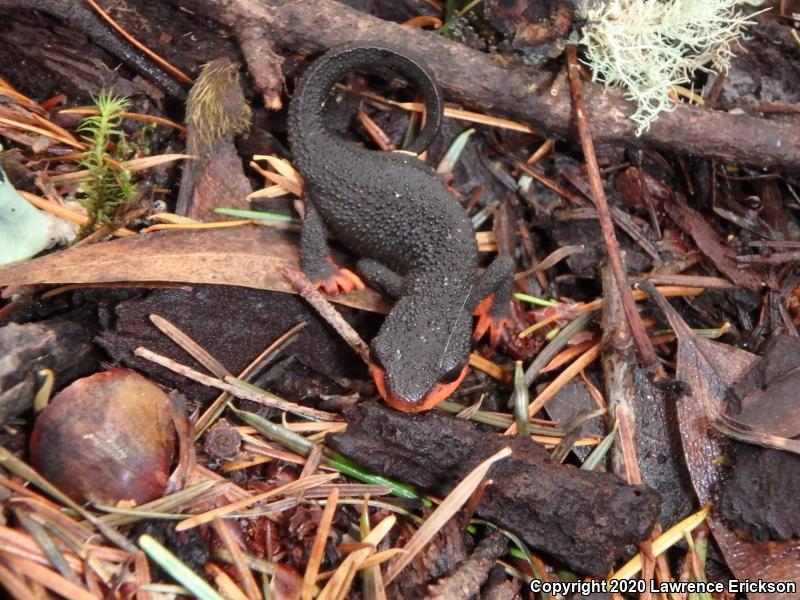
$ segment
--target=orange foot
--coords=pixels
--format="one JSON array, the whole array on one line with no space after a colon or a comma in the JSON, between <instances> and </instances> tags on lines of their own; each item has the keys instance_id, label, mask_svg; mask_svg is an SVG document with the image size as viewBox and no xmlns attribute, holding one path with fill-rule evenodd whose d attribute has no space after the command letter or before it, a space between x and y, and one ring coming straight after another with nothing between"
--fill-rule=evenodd
<instances>
[{"instance_id":1,"label":"orange foot","mask_svg":"<svg viewBox=\"0 0 800 600\"><path fill-rule=\"evenodd\" d=\"M495 348L499 345L501 341L509 341L513 338L516 331L518 322L514 315L514 306L510 304L505 311L492 310L492 306L494 299L494 292L483 300L474 311L474 315L478 317L472 336L473 341L479 341L488 331L490 347Z\"/></svg>"},{"instance_id":2,"label":"orange foot","mask_svg":"<svg viewBox=\"0 0 800 600\"><path fill-rule=\"evenodd\" d=\"M363 290L366 286L359 276L348 269L340 267L334 263L332 259L328 256L328 261L331 266L326 271L325 276L315 282L315 287L322 290L329 295L336 295L340 293L347 294L354 290Z\"/></svg>"}]
</instances>

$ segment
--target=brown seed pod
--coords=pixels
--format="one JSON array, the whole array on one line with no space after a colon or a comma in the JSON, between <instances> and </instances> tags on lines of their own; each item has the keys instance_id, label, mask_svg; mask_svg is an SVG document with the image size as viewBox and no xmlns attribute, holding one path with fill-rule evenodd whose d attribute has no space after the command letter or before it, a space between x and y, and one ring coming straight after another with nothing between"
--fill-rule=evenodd
<instances>
[{"instance_id":1,"label":"brown seed pod","mask_svg":"<svg viewBox=\"0 0 800 600\"><path fill-rule=\"evenodd\" d=\"M176 434L173 424L170 400L161 389L144 377L132 371L116 368L77 380L55 396L48 407L38 416L31 436L30 449L31 464L48 480L76 501L112 504L128 500L139 504L161 497L166 486L175 451Z\"/></svg>"}]
</instances>

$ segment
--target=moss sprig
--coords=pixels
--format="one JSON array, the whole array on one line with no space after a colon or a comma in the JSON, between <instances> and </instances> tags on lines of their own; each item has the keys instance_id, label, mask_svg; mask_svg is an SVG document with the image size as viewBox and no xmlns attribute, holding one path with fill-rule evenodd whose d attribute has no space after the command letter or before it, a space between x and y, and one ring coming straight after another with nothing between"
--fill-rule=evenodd
<instances>
[{"instance_id":1,"label":"moss sprig","mask_svg":"<svg viewBox=\"0 0 800 600\"><path fill-rule=\"evenodd\" d=\"M89 147L80 163L82 167L90 172L90 178L81 185L80 191L83 195L82 202L89 212L94 225L109 222L117 207L135 196L136 186L129 171L120 165L120 161L125 160L131 153L126 137L121 128L123 114L129 107L130 103L128 99L115 96L105 90L93 99L98 111L97 115L88 116L81 121L77 130Z\"/></svg>"}]
</instances>

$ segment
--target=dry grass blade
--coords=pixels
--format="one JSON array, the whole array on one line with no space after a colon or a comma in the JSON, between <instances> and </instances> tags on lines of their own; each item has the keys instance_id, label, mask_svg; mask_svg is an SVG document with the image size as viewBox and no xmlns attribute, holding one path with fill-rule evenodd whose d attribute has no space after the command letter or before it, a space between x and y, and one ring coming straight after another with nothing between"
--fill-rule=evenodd
<instances>
[{"instance_id":1,"label":"dry grass blade","mask_svg":"<svg viewBox=\"0 0 800 600\"><path fill-rule=\"evenodd\" d=\"M8 568L0 561L0 584L7 593L16 600L28 600L37 596L30 588L25 581L19 574Z\"/></svg>"},{"instance_id":2,"label":"dry grass blade","mask_svg":"<svg viewBox=\"0 0 800 600\"><path fill-rule=\"evenodd\" d=\"M212 578L218 589L225 598L231 600L248 600L248 596L244 594L228 575L228 574L213 562L207 562L204 566L207 575Z\"/></svg>"},{"instance_id":3,"label":"dry grass blade","mask_svg":"<svg viewBox=\"0 0 800 600\"><path fill-rule=\"evenodd\" d=\"M182 133L186 133L186 128L181 124L166 118L155 115L146 114L131 112L122 112L123 118L135 121L153 123L170 127L176 129ZM75 108L62 109L57 112L60 114L87 116L94 116L99 114L98 109L89 107L77 107Z\"/></svg>"},{"instance_id":4,"label":"dry grass blade","mask_svg":"<svg viewBox=\"0 0 800 600\"><path fill-rule=\"evenodd\" d=\"M71 582L50 569L30 560L25 559L0 551L0 554L13 570L23 574L30 579L61 596L70 600L97 600L96 596L86 589Z\"/></svg>"},{"instance_id":5,"label":"dry grass blade","mask_svg":"<svg viewBox=\"0 0 800 600\"><path fill-rule=\"evenodd\" d=\"M301 175L288 160L272 155L253 155L253 161L264 160L279 174L293 183L297 187L302 189L304 183Z\"/></svg>"},{"instance_id":6,"label":"dry grass blade","mask_svg":"<svg viewBox=\"0 0 800 600\"><path fill-rule=\"evenodd\" d=\"M301 594L301 600L311 600L322 560L325 547L330 529L337 506L339 495L339 489L335 486L328 496L324 511L317 529L304 576Z\"/></svg>"},{"instance_id":7,"label":"dry grass blade","mask_svg":"<svg viewBox=\"0 0 800 600\"><path fill-rule=\"evenodd\" d=\"M138 172L160 165L179 160L195 160L196 156L189 154L171 153L129 160L118 163L120 169L126 169L131 172ZM89 170L85 169L68 173L50 176L50 181L55 184L74 183L88 180L92 175Z\"/></svg>"},{"instance_id":8,"label":"dry grass blade","mask_svg":"<svg viewBox=\"0 0 800 600\"><path fill-rule=\"evenodd\" d=\"M368 565L369 560L385 553L379 553L367 559L362 565L362 595L365 600L386 600L386 596L385 587L380 567L376 564ZM361 539L365 539L371 533L371 526L369 518L369 496L365 494L361 512L359 516L359 527ZM402 548L397 550L402 553Z\"/></svg>"},{"instance_id":9,"label":"dry grass blade","mask_svg":"<svg viewBox=\"0 0 800 600\"><path fill-rule=\"evenodd\" d=\"M72 133L57 124L38 114L32 112L31 116L35 122L65 139L70 139L77 143L81 143L74 137Z\"/></svg>"},{"instance_id":10,"label":"dry grass blade","mask_svg":"<svg viewBox=\"0 0 800 600\"><path fill-rule=\"evenodd\" d=\"M49 130L10 119L0 117L0 123L13 128L40 134L46 137L53 139L80 150L86 149L86 145L69 138L56 133Z\"/></svg>"},{"instance_id":11,"label":"dry grass blade","mask_svg":"<svg viewBox=\"0 0 800 600\"><path fill-rule=\"evenodd\" d=\"M268 360L286 344L290 342L308 323L304 321L293 326L273 342L240 373L238 378L247 381L253 373L260 371ZM228 403L231 397L229 393L222 392L200 417L195 426L195 440L197 440L216 419Z\"/></svg>"},{"instance_id":12,"label":"dry grass blade","mask_svg":"<svg viewBox=\"0 0 800 600\"><path fill-rule=\"evenodd\" d=\"M195 224L200 222L196 220L177 214L166 212L161 212L159 213L155 213L149 216L148 220L152 222L158 220L173 224Z\"/></svg>"},{"instance_id":13,"label":"dry grass blade","mask_svg":"<svg viewBox=\"0 0 800 600\"><path fill-rule=\"evenodd\" d=\"M376 553L371 556L364 561L361 566L361 569L371 568L379 565L393 558L398 555L402 554L406 551L401 548L391 548L384 551Z\"/></svg>"},{"instance_id":14,"label":"dry grass blade","mask_svg":"<svg viewBox=\"0 0 800 600\"><path fill-rule=\"evenodd\" d=\"M597 358L600 354L601 348L600 344L595 344L570 365L551 382L545 388L531 403L528 408L528 413L529 417L533 417L546 403L556 395L559 390ZM517 426L515 422L505 431L505 435L513 435L517 433Z\"/></svg>"},{"instance_id":15,"label":"dry grass blade","mask_svg":"<svg viewBox=\"0 0 800 600\"><path fill-rule=\"evenodd\" d=\"M537 133L533 128L523 123L507 119L460 109L451 107L445 107L443 113L445 117L458 119L464 121L486 125L525 133ZM347 90L384 105L393 106L411 112L416 112L420 113L424 111L424 107L423 103L415 102L400 102L391 100L376 94L364 91L356 92L344 86L340 86Z\"/></svg>"},{"instance_id":16,"label":"dry grass blade","mask_svg":"<svg viewBox=\"0 0 800 600\"><path fill-rule=\"evenodd\" d=\"M470 366L483 372L495 379L506 384L510 384L512 380L510 373L506 371L499 365L475 352L472 352L469 357L469 364Z\"/></svg>"},{"instance_id":17,"label":"dry grass blade","mask_svg":"<svg viewBox=\"0 0 800 600\"><path fill-rule=\"evenodd\" d=\"M339 477L339 472L322 475L316 475L294 481L260 494L239 500L218 508L196 515L178 523L175 528L178 532L211 522L215 519L243 509L269 498L280 495L284 495L317 486L333 480Z\"/></svg>"},{"instance_id":18,"label":"dry grass blade","mask_svg":"<svg viewBox=\"0 0 800 600\"><path fill-rule=\"evenodd\" d=\"M715 428L722 433L734 439L757 445L764 447L800 454L800 440L790 439L748 429L726 415L722 414L714 424Z\"/></svg>"},{"instance_id":19,"label":"dry grass blade","mask_svg":"<svg viewBox=\"0 0 800 600\"><path fill-rule=\"evenodd\" d=\"M227 392L239 398L250 400L288 412L325 421L333 421L339 417L335 414L310 408L286 401L265 392L258 392L229 384L194 370L144 348L140 347L134 350L135 355L160 365L195 381Z\"/></svg>"},{"instance_id":20,"label":"dry grass blade","mask_svg":"<svg viewBox=\"0 0 800 600\"><path fill-rule=\"evenodd\" d=\"M348 555L337 569L316 600L340 600L344 599L357 572L367 558L374 553L377 546L380 542L389 532L396 522L396 518L393 514L384 519L363 539L363 543L369 544L370 547L360 549Z\"/></svg>"},{"instance_id":21,"label":"dry grass blade","mask_svg":"<svg viewBox=\"0 0 800 600\"><path fill-rule=\"evenodd\" d=\"M381 151L388 152L392 152L396 150L389 137L380 127L363 109L363 107L359 107L357 114L359 122L365 130L367 134Z\"/></svg>"},{"instance_id":22,"label":"dry grass blade","mask_svg":"<svg viewBox=\"0 0 800 600\"><path fill-rule=\"evenodd\" d=\"M231 373L215 358L184 332L167 320L160 316L152 313L149 317L152 323L163 333L175 343L182 348L212 373L222 379Z\"/></svg>"},{"instance_id":23,"label":"dry grass blade","mask_svg":"<svg viewBox=\"0 0 800 600\"><path fill-rule=\"evenodd\" d=\"M55 568L61 575L76 585L80 585L80 578L74 569L68 563L65 555L59 547L49 531L45 527L45 525L53 525L44 520L44 523L40 522L40 518L36 518L26 510L21 508L15 508L13 512L20 524L36 542L44 554L51 566Z\"/></svg>"},{"instance_id":24,"label":"dry grass blade","mask_svg":"<svg viewBox=\"0 0 800 600\"><path fill-rule=\"evenodd\" d=\"M151 600L152 596L147 592L140 588L151 583L151 579L149 563L144 552L140 551L135 554L134 561L134 575L136 586L136 600Z\"/></svg>"},{"instance_id":25,"label":"dry grass blade","mask_svg":"<svg viewBox=\"0 0 800 600\"><path fill-rule=\"evenodd\" d=\"M34 101L28 97L13 88L4 80L0 79L0 96L4 96L8 98L29 111L41 115L46 115L47 111Z\"/></svg>"},{"instance_id":26,"label":"dry grass blade","mask_svg":"<svg viewBox=\"0 0 800 600\"><path fill-rule=\"evenodd\" d=\"M2 526L0 529L0 543L5 553L30 560L47 567L49 563L44 553L37 543L28 535L24 534L17 530ZM79 574L83 573L83 563L78 557L71 553L65 553L64 557L69 567Z\"/></svg>"},{"instance_id":27,"label":"dry grass blade","mask_svg":"<svg viewBox=\"0 0 800 600\"><path fill-rule=\"evenodd\" d=\"M287 190L292 194L298 197L302 197L303 193L303 189L301 184L298 184L290 179L279 174L259 169L259 172L269 181L275 185L277 185Z\"/></svg>"},{"instance_id":28,"label":"dry grass blade","mask_svg":"<svg viewBox=\"0 0 800 600\"><path fill-rule=\"evenodd\" d=\"M519 280L534 274L551 268L563 260L574 254L582 254L585 250L585 244L577 244L563 246L550 253L547 257L537 262L535 266L527 270L520 272L515 275L515 280Z\"/></svg>"},{"instance_id":29,"label":"dry grass blade","mask_svg":"<svg viewBox=\"0 0 800 600\"><path fill-rule=\"evenodd\" d=\"M254 191L246 196L246 200L250 201L257 198L279 198L290 194L290 191L279 185L273 185Z\"/></svg>"},{"instance_id":30,"label":"dry grass blade","mask_svg":"<svg viewBox=\"0 0 800 600\"><path fill-rule=\"evenodd\" d=\"M253 158L254 161L264 160L279 174L291 180L298 185L302 187L303 181L302 177L290 162L285 159L272 155L254 155Z\"/></svg>"},{"instance_id":31,"label":"dry grass blade","mask_svg":"<svg viewBox=\"0 0 800 600\"><path fill-rule=\"evenodd\" d=\"M652 552L655 557L662 554L673 545L684 539L685 534L692 531L704 521L711 511L711 506L709 503L701 510L687 517L669 529L652 542ZM630 560L622 567L611 575L608 579L629 579L636 575L641 569L643 562L641 552Z\"/></svg>"},{"instance_id":32,"label":"dry grass blade","mask_svg":"<svg viewBox=\"0 0 800 600\"><path fill-rule=\"evenodd\" d=\"M539 374L544 374L558 369L593 347L598 341L594 338L581 342L562 351L558 354L545 366L539 372Z\"/></svg>"},{"instance_id":33,"label":"dry grass blade","mask_svg":"<svg viewBox=\"0 0 800 600\"><path fill-rule=\"evenodd\" d=\"M253 224L255 221L248 219L240 220L182 224L175 224L165 223L152 225L142 230L143 233L151 233L159 231L172 230L192 230L215 229L221 229L237 227Z\"/></svg>"},{"instance_id":34,"label":"dry grass blade","mask_svg":"<svg viewBox=\"0 0 800 600\"><path fill-rule=\"evenodd\" d=\"M19 194L34 206L53 215L78 225L85 226L91 222L90 218L84 214L68 208L62 205L47 199L23 190L17 190Z\"/></svg>"},{"instance_id":35,"label":"dry grass blade","mask_svg":"<svg viewBox=\"0 0 800 600\"><path fill-rule=\"evenodd\" d=\"M532 325L517 335L521 338L526 337L543 328L562 319L566 318L570 314L580 314L588 312L592 312L601 308L603 304L603 298L578 306L565 306L563 312L559 312L551 315ZM690 286L665 286L655 288L666 297L697 296L703 292L705 288ZM650 297L641 290L633 290L633 298L637 301L641 301Z\"/></svg>"},{"instance_id":36,"label":"dry grass blade","mask_svg":"<svg viewBox=\"0 0 800 600\"><path fill-rule=\"evenodd\" d=\"M430 541L433 537L456 512L466 503L494 464L512 454L512 449L505 447L485 460L472 470L450 493L413 535L404 548L406 553L392 562L386 572L385 581L387 586Z\"/></svg>"},{"instance_id":37,"label":"dry grass blade","mask_svg":"<svg viewBox=\"0 0 800 600\"><path fill-rule=\"evenodd\" d=\"M50 496L73 510L96 528L110 541L122 549L132 553L137 551L135 546L123 535L99 520L96 516L68 497L29 465L0 445L0 465L8 471L34 485ZM15 491L19 491L25 488L5 479L2 484ZM33 494L22 492L24 496L33 496Z\"/></svg>"},{"instance_id":38,"label":"dry grass blade","mask_svg":"<svg viewBox=\"0 0 800 600\"><path fill-rule=\"evenodd\" d=\"M245 589L247 597L251 600L261 600L263 597L256 583L252 573L236 540L230 528L231 523L224 521L220 518L215 518L212 523L215 531L232 558L233 564L238 572Z\"/></svg>"}]
</instances>

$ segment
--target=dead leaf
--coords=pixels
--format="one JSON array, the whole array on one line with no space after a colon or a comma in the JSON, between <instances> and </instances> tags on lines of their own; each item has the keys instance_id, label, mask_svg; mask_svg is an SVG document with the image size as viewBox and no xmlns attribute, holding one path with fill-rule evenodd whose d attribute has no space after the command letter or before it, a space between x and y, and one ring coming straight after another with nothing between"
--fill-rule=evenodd
<instances>
[{"instance_id":1,"label":"dead leaf","mask_svg":"<svg viewBox=\"0 0 800 600\"><path fill-rule=\"evenodd\" d=\"M0 286L51 284L77 284L135 282L163 282L232 285L291 293L295 293L280 273L283 268L299 269L299 261L295 238L289 234L264 227L251 225L228 229L162 231L69 249L0 269ZM334 302L372 312L388 312L389 305L373 290L366 290L330 298Z\"/></svg>"},{"instance_id":2,"label":"dead leaf","mask_svg":"<svg viewBox=\"0 0 800 600\"><path fill-rule=\"evenodd\" d=\"M768 340L762 357L734 388L741 403L740 411L731 413L731 417L752 430L784 438L793 438L800 435L800 401L797 392L800 387L800 339L789 335L777 335Z\"/></svg>"},{"instance_id":3,"label":"dead leaf","mask_svg":"<svg viewBox=\"0 0 800 600\"><path fill-rule=\"evenodd\" d=\"M717 234L701 214L690 207L673 201L667 201L665 205L666 212L675 223L686 233L691 236L698 248L714 265L721 272L737 285L756 291L764 285L763 278L753 270L741 268L736 262L733 250L723 245L719 240Z\"/></svg>"},{"instance_id":4,"label":"dead leaf","mask_svg":"<svg viewBox=\"0 0 800 600\"><path fill-rule=\"evenodd\" d=\"M700 503L705 504L712 500L724 473L717 460L724 454L724 438L714 430L713 424L724 411L727 391L756 361L758 356L736 348L695 335L678 313L651 284L641 284L642 288L649 293L667 318L678 339L677 366L676 377L686 383L689 389L677 402L677 413L684 454L692 483ZM738 580L794 581L800 584L800 541L755 543L740 539L716 513L712 512L708 519L709 526L730 570ZM771 600L796 598L795 594L777 594L753 593L748 595L750 600Z\"/></svg>"}]
</instances>

